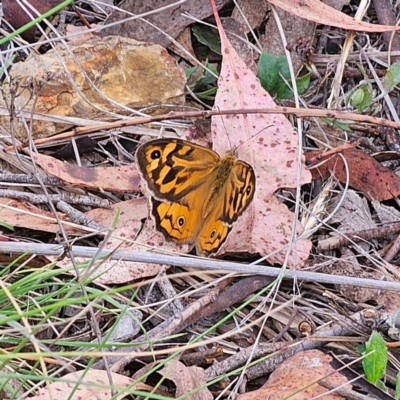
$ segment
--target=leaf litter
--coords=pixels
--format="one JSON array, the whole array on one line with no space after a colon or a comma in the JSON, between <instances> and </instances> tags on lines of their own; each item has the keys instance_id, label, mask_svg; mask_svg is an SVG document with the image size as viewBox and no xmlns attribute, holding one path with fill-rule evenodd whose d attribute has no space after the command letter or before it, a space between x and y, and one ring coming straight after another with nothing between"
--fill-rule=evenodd
<instances>
[{"instance_id":1,"label":"leaf litter","mask_svg":"<svg viewBox=\"0 0 400 400\"><path fill-rule=\"evenodd\" d=\"M45 336L58 346L58 340L76 339L81 332L88 338L94 336L107 345L107 329L115 330L122 325L114 315L129 316L130 307L142 309L147 318L140 321L143 329L133 341L141 344L117 350L108 357L113 373L132 367L130 376L142 377L147 373L133 362L138 360L149 368L160 369L156 379L161 385L158 395L174 392L175 396L185 395L189 398L216 398L226 383L221 380L217 387L203 388L206 382L241 367L256 353L258 358L270 354L269 359L246 369L247 382L238 398L264 397L269 389L280 398L285 394L306 399L333 389L335 398L347 396L339 386L346 381L320 352L308 353L299 350L325 347L322 343L341 340L349 355L360 355L349 335L359 342L367 340L371 328L379 331L387 342L397 339L394 314L399 307L397 292L384 290L385 281L398 281L396 251L391 257L389 248L397 248L395 239L398 208L395 202L398 184L395 135L366 124L361 117L343 134L338 120L327 122L336 147L348 137L367 136L370 143L360 142L357 148L342 148L325 155L328 146L322 134L314 142L310 135L305 138L308 147L323 149L302 156L296 132L283 114L245 114L246 108L275 108L275 101L263 91L249 68L251 52L243 51L247 65L243 63L220 29L223 56L214 106L222 114L213 116L211 134L202 143L212 142L214 149L221 155L234 148L240 158L252 164L257 175L257 192L251 207L239 220L218 256L233 256L237 253L269 255L268 262L283 265L288 245L293 246L287 265L330 274L337 286L303 282L296 290L284 280L271 301L267 288L272 279L264 277L233 277L148 264L98 259L92 266L94 282L87 281L82 265L71 274L70 257L52 260L60 272L59 279L45 282L50 293L62 283L67 286L84 283L83 287L58 294L58 298L74 300L77 314L64 313L74 322L47 332ZM135 240L152 245L155 261L159 250L181 251L155 231L147 217L147 203L145 198L129 198L140 192L139 179L124 139L145 130L159 132L148 127L133 128L129 133L121 122L122 131L112 136L106 132L96 138L101 146L101 157L81 157L74 166L69 155L67 163L58 161L40 144L38 153L28 155L44 172L60 179L57 191L70 194L65 200L77 205L79 196L89 195L96 203L108 198L115 204L83 207L76 216L45 211L31 204L37 201L32 195L30 201L3 199L2 222L14 225L26 240L61 241L59 236L113 249L142 249ZM325 25L367 32L381 32L396 28L353 20L351 6L337 12L318 1L300 2L269 1L296 15ZM291 240L304 232L293 211L296 200L299 207L310 211L323 210L312 216L317 227L308 239ZM165 362L165 353L176 351L183 344L189 346L179 355L196 357L198 367L191 373L179 361ZM193 140L201 134L192 128L165 121L160 132L172 137L178 132ZM318 90L329 90L329 77L325 76L311 98L307 92L302 96L309 106L325 107ZM380 290L344 284L346 276L369 278L382 283ZM217 341L223 345L224 357L192 351L193 346L203 350L201 339L207 346ZM379 103L383 98L365 91L376 86L369 71L362 71L360 79L371 79L363 88L369 103ZM107 101L102 104L83 87L82 95L112 119L117 108L107 108ZM25 304L24 280L19 281L18 269L9 293ZM357 235L363 238L323 251L318 243ZM110 375L103 374L104 365L99 358L90 371L94 379L107 384ZM336 179L328 197L318 195L317 184L333 175ZM343 103L354 108L355 82L346 81L342 93L354 99ZM104 233L93 236L79 232L80 224L70 222L85 220L95 222L100 228L83 227L85 232ZM394 96L398 76L388 76L382 86ZM365 380L361 380L363 389L382 399L383 394ZM392 365L386 365L386 385L393 387L395 374ZM168 337L190 331L200 342L196 344L185 339ZM46 295L37 284L26 292L31 299ZM326 66L328 54L319 53L312 56L310 61ZM79 117L84 124L92 122L79 106L70 114ZM193 57L199 45L187 35L185 39ZM136 390L150 391L159 390L149 379L147 386L133 386ZM101 319L85 312L86 308L92 310L101 305L103 311ZM340 43L340 30L327 38L330 46ZM189 24L179 19L174 27L174 37ZM113 285L134 282L134 293ZM0 239L11 244L15 238L8 230ZM362 106L357 112L376 113L379 108ZM57 148L69 138L59 143L47 140L46 148ZM305 159L320 162L310 170L305 167ZM38 220L26 212L60 219ZM145 40L168 40L157 32ZM181 67L191 59L179 51ZM46 397L50 392L50 385L35 393ZM40 97L44 87L39 85L30 93ZM128 110L133 105L117 97L123 109ZM44 259L36 258L47 272L52 271ZM151 110L154 104L149 103L139 111L140 115ZM203 336L211 323L213 327L210 340ZM238 109L236 115L223 115L225 109ZM90 303L81 302L80 297L88 288L91 293L84 298ZM7 162L15 166L19 161L8 154ZM302 184L301 198L295 198L295 189ZM313 367L315 363L324 367L320 376ZM48 195L48 200L61 207L60 201ZM9 100L17 101L10 84ZM310 337L300 337L304 325ZM169 13L180 8L170 2ZM232 307L244 307L229 316ZM70 394L74 384L62 387ZM17 129L18 125L3 124L8 129ZM41 364L39 376L46 375L45 368ZM333 111L325 110L325 117L333 117ZM342 380L329 381L331 373ZM30 112L34 103L24 102ZM64 322L61 304L58 317ZM5 268L3 281L10 281ZM2 312L7 314L9 306L7 301ZM357 50L347 57L350 63ZM254 384L261 376L265 383ZM305 380L295 379L295 371ZM382 54L373 48L375 58ZM83 11L91 21L97 19ZM80 355L80 361L86 363L85 355ZM149 356L158 358L152 365ZM10 146L11 138L1 145ZM388 126L389 120L368 120L381 121ZM289 101L278 104L293 106ZM257 289L263 291L251 298ZM163 59L169 55L162 49ZM389 74L397 74L394 66ZM262 323L262 332L255 327ZM97 347L88 347L95 354ZM142 280L157 275L157 279ZM294 224L298 230L292 234Z\"/></svg>"}]
</instances>

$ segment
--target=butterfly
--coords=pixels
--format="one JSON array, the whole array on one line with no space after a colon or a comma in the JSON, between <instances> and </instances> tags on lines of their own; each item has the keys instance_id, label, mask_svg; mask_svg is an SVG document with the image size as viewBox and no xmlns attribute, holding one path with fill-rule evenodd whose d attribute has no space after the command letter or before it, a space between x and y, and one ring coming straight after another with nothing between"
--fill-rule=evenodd
<instances>
[{"instance_id":1,"label":"butterfly","mask_svg":"<svg viewBox=\"0 0 400 400\"><path fill-rule=\"evenodd\" d=\"M167 239L179 244L188 244L194 246L197 254L207 256L217 253L224 242L237 219L247 208L253 199L256 182L254 170L249 164L236 158L233 150L229 152L222 158L211 149L180 139L161 138L144 143L136 150L136 159L139 172L150 193L151 212L154 218L156 227Z\"/></svg>"}]
</instances>

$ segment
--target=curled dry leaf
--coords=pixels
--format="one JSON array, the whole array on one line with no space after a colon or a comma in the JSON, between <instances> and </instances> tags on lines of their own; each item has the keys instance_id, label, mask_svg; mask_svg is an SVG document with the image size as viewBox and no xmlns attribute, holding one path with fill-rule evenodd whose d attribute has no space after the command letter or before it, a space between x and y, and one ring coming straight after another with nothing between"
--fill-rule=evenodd
<instances>
[{"instance_id":1,"label":"curled dry leaf","mask_svg":"<svg viewBox=\"0 0 400 400\"><path fill-rule=\"evenodd\" d=\"M0 205L1 221L14 227L37 230L54 233L59 232L59 226L55 221L52 213L39 208L27 202L8 198L0 198ZM80 235L84 232L77 228L65 225L64 228L67 233L73 235ZM64 221L66 218L64 214L59 214L60 221Z\"/></svg>"},{"instance_id":2,"label":"curled dry leaf","mask_svg":"<svg viewBox=\"0 0 400 400\"><path fill-rule=\"evenodd\" d=\"M188 393L193 391L194 392L184 397L187 400L211 400L214 398L206 386L205 373L203 369L195 366L187 367L184 364L177 360L170 360L159 370L155 373L149 381L155 382L156 376L160 375L164 378L172 382L175 386L174 399L183 396ZM153 363L146 366L134 374L133 379L137 379L145 373L154 367L158 363Z\"/></svg>"},{"instance_id":3,"label":"curled dry leaf","mask_svg":"<svg viewBox=\"0 0 400 400\"><path fill-rule=\"evenodd\" d=\"M333 26L349 30L371 32L386 32L400 29L400 26L396 26L378 25L356 20L328 5L319 0L293 0L289 1L285 0L268 0L268 2L280 8L301 18L313 21L322 25Z\"/></svg>"}]
</instances>

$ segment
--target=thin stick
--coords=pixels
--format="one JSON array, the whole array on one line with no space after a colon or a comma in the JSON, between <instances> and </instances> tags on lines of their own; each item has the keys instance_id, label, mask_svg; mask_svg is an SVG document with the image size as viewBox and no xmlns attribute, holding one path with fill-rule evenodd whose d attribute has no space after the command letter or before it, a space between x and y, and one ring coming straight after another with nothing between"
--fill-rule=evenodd
<instances>
[{"instance_id":1,"label":"thin stick","mask_svg":"<svg viewBox=\"0 0 400 400\"><path fill-rule=\"evenodd\" d=\"M165 264L211 271L230 271L245 274L262 275L276 277L282 272L279 268L258 265L246 264L189 256L184 257L167 255L159 253L124 251L115 251L104 249L100 251L96 248L80 246L70 246L70 252L76 257L84 257L88 258L97 257L108 257L111 259L122 259L135 262ZM400 290L400 283L396 282L334 275L294 270L287 270L284 274L284 279L294 279L315 282L335 284L344 284L384 290ZM33 253L39 255L49 255L58 256L64 253L64 245L26 243L14 242L0 242L0 253L12 253L16 254Z\"/></svg>"},{"instance_id":2,"label":"thin stick","mask_svg":"<svg viewBox=\"0 0 400 400\"><path fill-rule=\"evenodd\" d=\"M86 134L108 129L114 129L128 126L144 124L166 120L197 118L205 118L217 115L257 114L282 114L287 115L292 114L297 117L315 117L337 119L355 121L368 124L389 127L396 129L400 129L400 123L394 122L387 119L365 115L334 110L318 109L305 109L290 107L275 107L273 108L251 109L210 110L204 111L176 112L171 112L167 114L148 117L129 118L114 122L99 124L94 124L93 126L79 127L73 130L47 138L38 139L34 141L35 145L51 142L54 140L58 140ZM24 143L16 147L19 149L27 147L28 143ZM10 146L4 149L7 151L14 149Z\"/></svg>"}]
</instances>

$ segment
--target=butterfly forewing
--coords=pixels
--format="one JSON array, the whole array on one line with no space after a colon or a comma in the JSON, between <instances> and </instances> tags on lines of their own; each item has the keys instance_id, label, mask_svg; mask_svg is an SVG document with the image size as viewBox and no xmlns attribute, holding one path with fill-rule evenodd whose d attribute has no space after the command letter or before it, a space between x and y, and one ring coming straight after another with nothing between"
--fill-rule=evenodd
<instances>
[{"instance_id":1,"label":"butterfly forewing","mask_svg":"<svg viewBox=\"0 0 400 400\"><path fill-rule=\"evenodd\" d=\"M219 162L220 158L217 153L211 150L183 140L165 139L157 139L146 143L140 146L136 152L137 162L142 175L147 184L149 189L157 199L172 202L177 200L199 187L204 180L204 176L212 171L213 167Z\"/></svg>"}]
</instances>

